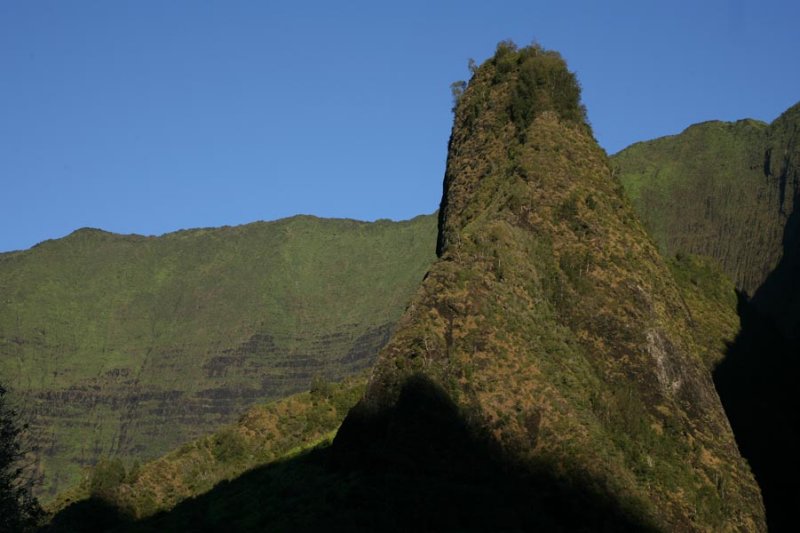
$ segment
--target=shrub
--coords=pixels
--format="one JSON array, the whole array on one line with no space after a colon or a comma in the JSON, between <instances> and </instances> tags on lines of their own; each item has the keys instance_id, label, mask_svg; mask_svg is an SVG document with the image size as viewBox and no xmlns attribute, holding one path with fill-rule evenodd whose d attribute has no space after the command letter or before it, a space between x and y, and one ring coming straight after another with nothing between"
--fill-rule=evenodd
<instances>
[{"instance_id":1,"label":"shrub","mask_svg":"<svg viewBox=\"0 0 800 533\"><path fill-rule=\"evenodd\" d=\"M101 458L95 466L90 474L89 489L91 496L105 500L109 499L116 488L126 480L126 470L120 459L116 458L113 459Z\"/></svg>"}]
</instances>

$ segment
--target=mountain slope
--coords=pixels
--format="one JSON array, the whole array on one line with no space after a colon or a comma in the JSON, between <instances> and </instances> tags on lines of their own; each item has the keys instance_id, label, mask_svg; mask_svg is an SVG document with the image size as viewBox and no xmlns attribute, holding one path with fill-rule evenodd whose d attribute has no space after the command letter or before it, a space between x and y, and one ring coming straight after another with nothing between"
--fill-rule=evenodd
<instances>
[{"instance_id":1,"label":"mountain slope","mask_svg":"<svg viewBox=\"0 0 800 533\"><path fill-rule=\"evenodd\" d=\"M312 448L329 443L347 412L363 394L365 380L362 375L334 384L317 380L311 391L297 394L269 403L252 407L234 423L195 441L189 442L159 458L126 471L123 466L110 462L101 463L79 485L61 494L51 507L53 511L61 511L54 525L62 528L73 518L78 524L89 521L88 516L81 516L85 509L99 503L116 508L115 513L126 519L139 519L173 508L177 503L204 494L221 482L233 480L249 470L289 459Z\"/></svg>"},{"instance_id":2,"label":"mountain slope","mask_svg":"<svg viewBox=\"0 0 800 533\"><path fill-rule=\"evenodd\" d=\"M26 402L40 449L45 498L77 480L84 466L94 464L100 456L124 458L125 462L156 456L233 420L255 401L282 397L308 388L314 374L337 380L370 366L433 257L435 215L398 223L383 221L374 223L301 217L235 227L183 231L156 238L116 235L96 230L82 229L63 239L45 242L30 250L0 255L0 371L8 388Z\"/></svg>"},{"instance_id":3,"label":"mountain slope","mask_svg":"<svg viewBox=\"0 0 800 533\"><path fill-rule=\"evenodd\" d=\"M745 462L741 459L693 331L691 320L674 278L625 198L604 154L586 125L577 84L558 55L535 47L519 50L502 43L494 57L479 68L458 103L450 146L440 218L438 257L379 359L364 400L346 419L334 444L342 450L365 448L361 434L386 435L386 415L403 403L409 383L422 379L445 392L472 431L488 440L501 454L532 472L550 471L569 484L588 484L619 503L625 514L659 529L674 531L764 530L764 520L759 491ZM602 526L588 518L590 528Z\"/></svg>"}]
</instances>

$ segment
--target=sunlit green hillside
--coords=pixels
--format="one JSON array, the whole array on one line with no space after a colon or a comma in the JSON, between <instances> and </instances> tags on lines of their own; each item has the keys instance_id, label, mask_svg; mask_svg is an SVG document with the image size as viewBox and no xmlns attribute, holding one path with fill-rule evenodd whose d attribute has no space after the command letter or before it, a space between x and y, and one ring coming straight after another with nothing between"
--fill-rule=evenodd
<instances>
[{"instance_id":1,"label":"sunlit green hillside","mask_svg":"<svg viewBox=\"0 0 800 533\"><path fill-rule=\"evenodd\" d=\"M315 374L334 381L370 366L434 257L436 217L432 214L404 222L379 221L374 223L301 217L234 227L182 231L155 238L82 229L60 240L47 241L27 251L0 254L0 369L4 385L26 406L39 449L44 498L78 480L83 468L103 457L122 457L126 461L154 457L235 419L253 402L283 397L307 388Z\"/></svg>"}]
</instances>

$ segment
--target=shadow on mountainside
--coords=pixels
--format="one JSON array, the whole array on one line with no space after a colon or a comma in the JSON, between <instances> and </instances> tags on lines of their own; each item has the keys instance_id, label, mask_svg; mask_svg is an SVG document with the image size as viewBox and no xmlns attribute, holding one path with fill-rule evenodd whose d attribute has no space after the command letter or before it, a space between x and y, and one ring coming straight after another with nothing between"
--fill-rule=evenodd
<instances>
[{"instance_id":1,"label":"shadow on mountainside","mask_svg":"<svg viewBox=\"0 0 800 533\"><path fill-rule=\"evenodd\" d=\"M796 343L800 340L800 206L792 210L785 226L782 245L783 250L782 259L757 290L752 299L755 308L772 319L785 337ZM800 193L793 202L800 202ZM800 175L794 179L800 180Z\"/></svg>"},{"instance_id":2,"label":"shadow on mountainside","mask_svg":"<svg viewBox=\"0 0 800 533\"><path fill-rule=\"evenodd\" d=\"M726 357L713 373L713 378L742 454L749 462L762 491L769 530L775 532L796 530L797 504L800 500L800 492L796 474L800 469L800 434L797 429L800 410L800 396L797 391L797 380L800 373L800 351L797 340L790 339L771 317L758 311L755 305L740 293L738 307L741 324L740 333L729 347Z\"/></svg>"},{"instance_id":3,"label":"shadow on mountainside","mask_svg":"<svg viewBox=\"0 0 800 533\"><path fill-rule=\"evenodd\" d=\"M84 502L68 508L55 518L51 531L95 531L113 529L124 531L245 531L252 530L307 531L646 531L655 530L637 517L635 504L622 504L609 496L595 480L579 475L555 475L550 468L523 469L502 458L486 441L475 437L451 400L440 388L424 378L414 378L408 382L394 406L376 414L361 406L351 411L333 445L281 462L258 468L230 482L223 482L202 496L184 502L172 510L139 522L124 522L124 518L96 502Z\"/></svg>"},{"instance_id":4,"label":"shadow on mountainside","mask_svg":"<svg viewBox=\"0 0 800 533\"><path fill-rule=\"evenodd\" d=\"M796 518L800 492L796 472L800 471L800 394L796 391L800 369L800 210L795 208L787 221L784 231L782 259L749 301L740 293L737 309L740 319L740 333L729 347L725 359L714 371L713 378L742 454L750 464L762 491L769 529L773 532L796 531Z\"/></svg>"}]
</instances>

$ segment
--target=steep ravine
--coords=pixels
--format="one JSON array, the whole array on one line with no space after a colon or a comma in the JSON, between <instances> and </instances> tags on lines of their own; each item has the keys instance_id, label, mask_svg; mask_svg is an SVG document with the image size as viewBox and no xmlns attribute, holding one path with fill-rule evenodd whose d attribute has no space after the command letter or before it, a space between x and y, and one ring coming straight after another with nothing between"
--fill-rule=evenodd
<instances>
[{"instance_id":1,"label":"steep ravine","mask_svg":"<svg viewBox=\"0 0 800 533\"><path fill-rule=\"evenodd\" d=\"M712 122L692 126L679 135L633 145L612 158L613 164L645 223L665 253L703 253L717 261L738 286L740 330L728 346L727 353L714 370L714 380L742 452L751 465L762 490L770 531L793 531L796 526L796 504L800 495L794 474L800 467L797 450L800 446L799 400L793 380L800 370L800 158L800 104L794 105L769 125L747 119L733 123Z\"/></svg>"}]
</instances>

